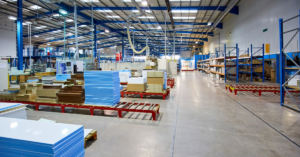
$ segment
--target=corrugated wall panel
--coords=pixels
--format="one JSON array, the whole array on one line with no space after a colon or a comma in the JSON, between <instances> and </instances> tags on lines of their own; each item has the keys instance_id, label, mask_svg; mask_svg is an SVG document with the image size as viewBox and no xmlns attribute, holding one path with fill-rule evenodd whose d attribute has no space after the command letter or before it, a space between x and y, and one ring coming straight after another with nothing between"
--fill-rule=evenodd
<instances>
[{"instance_id":1,"label":"corrugated wall panel","mask_svg":"<svg viewBox=\"0 0 300 157\"><path fill-rule=\"evenodd\" d=\"M229 14L223 21L223 29L216 29L214 33L217 34L220 34L220 41L218 35L214 37L209 37L209 41L204 43L204 53L210 52L215 53L215 48L219 49L219 41L221 48L221 52L224 48L224 43L231 47L238 43L240 50L245 50L250 47L250 43L251 44L256 47L260 46L263 44L270 43L270 53L279 53L279 18L287 19L294 16L299 15L300 4L300 0L253 0L249 1L243 0L239 3L239 15ZM284 31L292 29L299 27L299 17L289 22L284 23ZM299 40L299 33L285 50L290 51L299 49L298 45ZM284 35L284 42L285 44L290 40L294 33L289 33ZM267 33L262 31L267 28L268 29Z\"/></svg>"}]
</instances>

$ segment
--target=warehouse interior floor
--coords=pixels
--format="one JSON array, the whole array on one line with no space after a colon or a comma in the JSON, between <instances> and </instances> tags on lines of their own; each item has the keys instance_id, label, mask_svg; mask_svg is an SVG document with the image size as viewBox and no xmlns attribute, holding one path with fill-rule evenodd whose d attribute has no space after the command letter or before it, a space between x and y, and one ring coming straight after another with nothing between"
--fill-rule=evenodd
<instances>
[{"instance_id":1,"label":"warehouse interior floor","mask_svg":"<svg viewBox=\"0 0 300 157\"><path fill-rule=\"evenodd\" d=\"M279 105L279 95L264 94L260 98L256 95L241 92L241 94L235 95L226 91L223 84L217 84L209 79L206 75L196 71L194 72L183 72L179 73L176 79L176 84L171 91L171 95L166 100L154 99L126 98L122 98L121 101L126 101L159 103L161 106L158 121L151 121L151 114L126 113L124 118L120 118L100 115L90 116L88 111L84 111L77 109L67 109L68 113L62 114L59 108L45 107L41 107L41 111L35 111L27 110L28 119L36 120L43 118L54 120L60 123L67 123L84 125L84 127L97 130L98 134L98 140L87 142L86 157L96 157L100 156L111 157L119 156L126 157L165 157L169 156L180 157L217 156L247 156L251 157L256 156L281 156L298 157L300 153L300 113ZM97 114L104 114L96 110Z\"/></svg>"}]
</instances>

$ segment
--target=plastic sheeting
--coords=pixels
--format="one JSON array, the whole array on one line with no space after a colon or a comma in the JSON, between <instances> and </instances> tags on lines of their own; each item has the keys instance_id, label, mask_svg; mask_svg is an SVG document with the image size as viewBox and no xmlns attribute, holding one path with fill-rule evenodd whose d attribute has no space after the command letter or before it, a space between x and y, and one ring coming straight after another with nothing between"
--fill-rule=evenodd
<instances>
[{"instance_id":1,"label":"plastic sheeting","mask_svg":"<svg viewBox=\"0 0 300 157\"><path fill-rule=\"evenodd\" d=\"M84 73L85 87L85 104L91 105L108 106L113 106L118 103L120 102L120 83L119 72L117 71L85 71Z\"/></svg>"},{"instance_id":2,"label":"plastic sheeting","mask_svg":"<svg viewBox=\"0 0 300 157\"><path fill-rule=\"evenodd\" d=\"M0 156L11 156L34 157L55 157L62 156L83 157L85 153L84 146L84 131L82 125L77 125L57 123L53 123L21 119L0 117L0 123L1 127L0 132Z\"/></svg>"},{"instance_id":3,"label":"plastic sheeting","mask_svg":"<svg viewBox=\"0 0 300 157\"><path fill-rule=\"evenodd\" d=\"M71 75L69 74L57 74L56 76L56 80L59 81L66 81L67 79L71 79Z\"/></svg>"}]
</instances>

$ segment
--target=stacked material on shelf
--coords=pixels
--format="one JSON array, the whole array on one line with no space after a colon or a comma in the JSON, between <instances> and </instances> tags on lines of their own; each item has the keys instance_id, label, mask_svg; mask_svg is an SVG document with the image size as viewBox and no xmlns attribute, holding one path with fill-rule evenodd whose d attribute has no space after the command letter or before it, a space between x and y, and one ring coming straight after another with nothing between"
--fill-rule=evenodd
<instances>
[{"instance_id":1,"label":"stacked material on shelf","mask_svg":"<svg viewBox=\"0 0 300 157\"><path fill-rule=\"evenodd\" d=\"M84 103L85 98L84 91L83 87L81 86L67 86L61 89L60 89L58 93L56 93L58 100L58 102L63 103Z\"/></svg>"},{"instance_id":2,"label":"stacked material on shelf","mask_svg":"<svg viewBox=\"0 0 300 157\"><path fill-rule=\"evenodd\" d=\"M37 92L38 99L37 97L35 101L38 102L52 103L56 103L57 102L57 98L56 94L59 90L62 87L59 85L43 85L43 89L38 89Z\"/></svg>"},{"instance_id":3,"label":"stacked material on shelf","mask_svg":"<svg viewBox=\"0 0 300 157\"><path fill-rule=\"evenodd\" d=\"M128 82L128 80L130 77L130 72L119 72L120 82Z\"/></svg>"},{"instance_id":4,"label":"stacked material on shelf","mask_svg":"<svg viewBox=\"0 0 300 157\"><path fill-rule=\"evenodd\" d=\"M37 84L35 83L31 83L27 85L26 93L29 94L36 94L37 86Z\"/></svg>"},{"instance_id":5,"label":"stacked material on shelf","mask_svg":"<svg viewBox=\"0 0 300 157\"><path fill-rule=\"evenodd\" d=\"M164 73L166 72L162 71L148 71L147 74L147 78L148 90L147 92L159 93L163 93L164 87L164 83L166 82L164 78L165 78L165 74Z\"/></svg>"},{"instance_id":6,"label":"stacked material on shelf","mask_svg":"<svg viewBox=\"0 0 300 157\"><path fill-rule=\"evenodd\" d=\"M20 88L15 87L11 87L7 89L2 90L4 91L2 92L0 92L0 99L5 100L15 100L17 95L18 95Z\"/></svg>"},{"instance_id":7,"label":"stacked material on shelf","mask_svg":"<svg viewBox=\"0 0 300 157\"><path fill-rule=\"evenodd\" d=\"M108 106L113 106L118 103L120 102L120 83L119 72L113 71L85 71L84 74L85 86L85 104L91 105Z\"/></svg>"},{"instance_id":8,"label":"stacked material on shelf","mask_svg":"<svg viewBox=\"0 0 300 157\"><path fill-rule=\"evenodd\" d=\"M127 91L141 92L145 92L147 88L147 79L142 77L137 77L139 78L129 78L128 81L127 87Z\"/></svg>"},{"instance_id":9,"label":"stacked material on shelf","mask_svg":"<svg viewBox=\"0 0 300 157\"><path fill-rule=\"evenodd\" d=\"M32 83L30 86L28 91L30 92L28 93L27 94L28 83L24 83L20 84L20 90L17 96L16 95L16 100L19 101L34 101L37 96L36 97L36 93L34 93L36 89L34 89L34 85ZM37 87L36 85L35 87Z\"/></svg>"},{"instance_id":10,"label":"stacked material on shelf","mask_svg":"<svg viewBox=\"0 0 300 157\"><path fill-rule=\"evenodd\" d=\"M59 86L64 87L64 83L67 81L60 81L54 80L53 83L53 85L61 85Z\"/></svg>"},{"instance_id":11,"label":"stacked material on shelf","mask_svg":"<svg viewBox=\"0 0 300 157\"><path fill-rule=\"evenodd\" d=\"M0 117L16 118L23 119L27 119L26 109L25 105L18 103L0 103Z\"/></svg>"},{"instance_id":12,"label":"stacked material on shelf","mask_svg":"<svg viewBox=\"0 0 300 157\"><path fill-rule=\"evenodd\" d=\"M39 80L39 76L30 76L29 78L28 76L27 82L34 83L38 82Z\"/></svg>"},{"instance_id":13,"label":"stacked material on shelf","mask_svg":"<svg viewBox=\"0 0 300 157\"><path fill-rule=\"evenodd\" d=\"M0 123L1 127L0 132L0 156L21 156L36 157L41 156L46 157L63 156L82 157L85 155L84 144L84 130L82 125L77 125L58 123L52 123L41 121L28 120L12 118L0 117Z\"/></svg>"},{"instance_id":14,"label":"stacked material on shelf","mask_svg":"<svg viewBox=\"0 0 300 157\"><path fill-rule=\"evenodd\" d=\"M76 73L78 74L71 75L71 79L75 79L76 83L76 84L80 85L84 85L84 78L83 73Z\"/></svg>"}]
</instances>

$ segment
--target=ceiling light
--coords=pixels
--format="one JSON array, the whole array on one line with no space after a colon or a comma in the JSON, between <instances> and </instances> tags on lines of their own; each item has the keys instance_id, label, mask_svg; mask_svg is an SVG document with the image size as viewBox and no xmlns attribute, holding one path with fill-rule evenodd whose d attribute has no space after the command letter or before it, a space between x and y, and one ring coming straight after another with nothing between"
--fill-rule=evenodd
<instances>
[{"instance_id":1,"label":"ceiling light","mask_svg":"<svg viewBox=\"0 0 300 157\"><path fill-rule=\"evenodd\" d=\"M207 25L210 26L211 24L211 22L208 22Z\"/></svg>"},{"instance_id":2,"label":"ceiling light","mask_svg":"<svg viewBox=\"0 0 300 157\"><path fill-rule=\"evenodd\" d=\"M90 31L94 31L94 29L90 29Z\"/></svg>"},{"instance_id":3,"label":"ceiling light","mask_svg":"<svg viewBox=\"0 0 300 157\"><path fill-rule=\"evenodd\" d=\"M67 19L66 22L71 22L75 20L72 19Z\"/></svg>"},{"instance_id":4,"label":"ceiling light","mask_svg":"<svg viewBox=\"0 0 300 157\"><path fill-rule=\"evenodd\" d=\"M162 29L161 26L158 26L157 29Z\"/></svg>"},{"instance_id":5,"label":"ceiling light","mask_svg":"<svg viewBox=\"0 0 300 157\"><path fill-rule=\"evenodd\" d=\"M24 25L28 25L33 23L29 21L28 21L21 24Z\"/></svg>"},{"instance_id":6,"label":"ceiling light","mask_svg":"<svg viewBox=\"0 0 300 157\"><path fill-rule=\"evenodd\" d=\"M38 35L34 35L34 37L38 38L39 36Z\"/></svg>"},{"instance_id":7,"label":"ceiling light","mask_svg":"<svg viewBox=\"0 0 300 157\"><path fill-rule=\"evenodd\" d=\"M197 40L195 43L198 44Z\"/></svg>"},{"instance_id":8,"label":"ceiling light","mask_svg":"<svg viewBox=\"0 0 300 157\"><path fill-rule=\"evenodd\" d=\"M62 9L59 9L59 13L63 15L67 15L68 13L68 12Z\"/></svg>"},{"instance_id":9,"label":"ceiling light","mask_svg":"<svg viewBox=\"0 0 300 157\"><path fill-rule=\"evenodd\" d=\"M139 13L139 10L130 10L135 13ZM143 11L151 13L151 10L143 10Z\"/></svg>"},{"instance_id":10,"label":"ceiling light","mask_svg":"<svg viewBox=\"0 0 300 157\"><path fill-rule=\"evenodd\" d=\"M108 18L120 18L120 16L105 16Z\"/></svg>"},{"instance_id":11,"label":"ceiling light","mask_svg":"<svg viewBox=\"0 0 300 157\"><path fill-rule=\"evenodd\" d=\"M123 0L123 2L133 2L130 0ZM134 0L137 2L141 2L143 0Z\"/></svg>"},{"instance_id":12,"label":"ceiling light","mask_svg":"<svg viewBox=\"0 0 300 157\"><path fill-rule=\"evenodd\" d=\"M142 3L142 5L146 6L148 4L146 0L143 0Z\"/></svg>"},{"instance_id":13,"label":"ceiling light","mask_svg":"<svg viewBox=\"0 0 300 157\"><path fill-rule=\"evenodd\" d=\"M79 25L81 26L77 26L80 27L86 27L88 25Z\"/></svg>"},{"instance_id":14,"label":"ceiling light","mask_svg":"<svg viewBox=\"0 0 300 157\"><path fill-rule=\"evenodd\" d=\"M112 12L112 10L96 10L99 12Z\"/></svg>"},{"instance_id":15,"label":"ceiling light","mask_svg":"<svg viewBox=\"0 0 300 157\"><path fill-rule=\"evenodd\" d=\"M45 27L47 26L41 26L37 27L34 28L38 29L47 28Z\"/></svg>"},{"instance_id":16,"label":"ceiling light","mask_svg":"<svg viewBox=\"0 0 300 157\"><path fill-rule=\"evenodd\" d=\"M46 44L49 45L50 45L50 43Z\"/></svg>"},{"instance_id":17,"label":"ceiling light","mask_svg":"<svg viewBox=\"0 0 300 157\"><path fill-rule=\"evenodd\" d=\"M196 13L199 11L197 10L173 10L170 12L175 13Z\"/></svg>"},{"instance_id":18,"label":"ceiling light","mask_svg":"<svg viewBox=\"0 0 300 157\"><path fill-rule=\"evenodd\" d=\"M52 33L57 33L62 31L60 30L55 30L57 31L52 31Z\"/></svg>"},{"instance_id":19,"label":"ceiling light","mask_svg":"<svg viewBox=\"0 0 300 157\"><path fill-rule=\"evenodd\" d=\"M41 7L37 5L32 5L34 6L30 6L29 9L36 10L41 8Z\"/></svg>"},{"instance_id":20,"label":"ceiling light","mask_svg":"<svg viewBox=\"0 0 300 157\"><path fill-rule=\"evenodd\" d=\"M181 2L186 1L196 1L200 2L202 0L168 0L171 1L183 1Z\"/></svg>"},{"instance_id":21,"label":"ceiling light","mask_svg":"<svg viewBox=\"0 0 300 157\"><path fill-rule=\"evenodd\" d=\"M107 29L105 29L105 32L107 33L111 32Z\"/></svg>"},{"instance_id":22,"label":"ceiling light","mask_svg":"<svg viewBox=\"0 0 300 157\"><path fill-rule=\"evenodd\" d=\"M55 37L51 37L47 38L44 39L48 40L55 39L53 38Z\"/></svg>"},{"instance_id":23,"label":"ceiling light","mask_svg":"<svg viewBox=\"0 0 300 157\"><path fill-rule=\"evenodd\" d=\"M58 14L53 14L54 17L58 17L60 15Z\"/></svg>"},{"instance_id":24,"label":"ceiling light","mask_svg":"<svg viewBox=\"0 0 300 157\"><path fill-rule=\"evenodd\" d=\"M69 33L65 35L70 36L74 34L72 33Z\"/></svg>"},{"instance_id":25,"label":"ceiling light","mask_svg":"<svg viewBox=\"0 0 300 157\"><path fill-rule=\"evenodd\" d=\"M129 28L135 28L131 26L130 26ZM127 26L122 27L125 28L127 28Z\"/></svg>"},{"instance_id":26,"label":"ceiling light","mask_svg":"<svg viewBox=\"0 0 300 157\"><path fill-rule=\"evenodd\" d=\"M83 2L100 2L97 0L80 0Z\"/></svg>"},{"instance_id":27,"label":"ceiling light","mask_svg":"<svg viewBox=\"0 0 300 157\"><path fill-rule=\"evenodd\" d=\"M155 17L152 16L141 16L137 18L147 18L151 19Z\"/></svg>"},{"instance_id":28,"label":"ceiling light","mask_svg":"<svg viewBox=\"0 0 300 157\"><path fill-rule=\"evenodd\" d=\"M173 19L196 19L196 17L173 17Z\"/></svg>"},{"instance_id":29,"label":"ceiling light","mask_svg":"<svg viewBox=\"0 0 300 157\"><path fill-rule=\"evenodd\" d=\"M13 16L9 16L7 17L11 20L17 20L17 18Z\"/></svg>"}]
</instances>

